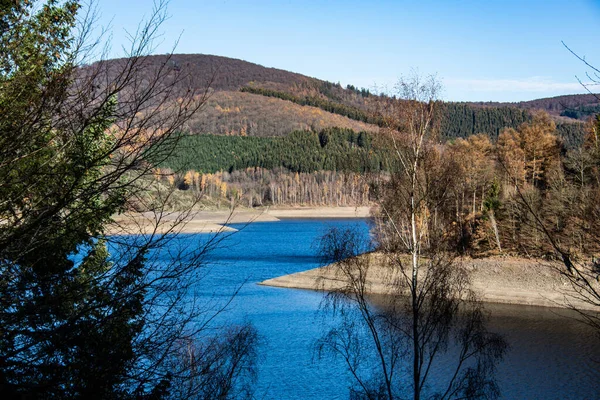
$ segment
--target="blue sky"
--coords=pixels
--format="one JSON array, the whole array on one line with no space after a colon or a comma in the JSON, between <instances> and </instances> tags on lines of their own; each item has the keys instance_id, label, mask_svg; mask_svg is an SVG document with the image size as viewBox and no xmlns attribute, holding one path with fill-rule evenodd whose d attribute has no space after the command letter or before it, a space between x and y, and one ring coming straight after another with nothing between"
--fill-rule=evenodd
<instances>
[{"instance_id":1,"label":"blue sky","mask_svg":"<svg viewBox=\"0 0 600 400\"><path fill-rule=\"evenodd\" d=\"M400 76L416 69L423 74L437 74L444 86L443 99L451 101L515 101L584 92L574 76L585 78L586 67L563 47L562 41L595 65L600 67L600 0L492 1L350 1L275 0L269 1L216 0L212 1L171 0L168 7L169 18L160 28L161 35L155 53L167 53L179 38L176 52L212 54L242 59L270 67L280 68L335 82L370 88L391 88ZM111 24L114 56L123 55L119 51L121 45L126 42L126 31L134 31L138 23L151 12L153 3L147 0L99 0L100 24Z\"/></svg>"}]
</instances>

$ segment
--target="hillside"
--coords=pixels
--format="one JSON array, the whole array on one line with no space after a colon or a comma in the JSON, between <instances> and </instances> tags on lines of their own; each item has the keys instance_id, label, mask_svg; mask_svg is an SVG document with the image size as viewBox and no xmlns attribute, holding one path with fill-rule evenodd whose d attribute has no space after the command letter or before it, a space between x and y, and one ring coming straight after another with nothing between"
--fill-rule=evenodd
<instances>
[{"instance_id":1,"label":"hillside","mask_svg":"<svg viewBox=\"0 0 600 400\"><path fill-rule=\"evenodd\" d=\"M568 95L537 99L529 101L510 103L488 102L482 102L468 103L476 106L497 107L514 107L529 110L542 110L555 117L564 117L566 121L573 119L584 120L595 114L600 113L600 95L587 93L587 94Z\"/></svg>"},{"instance_id":2,"label":"hillside","mask_svg":"<svg viewBox=\"0 0 600 400\"><path fill-rule=\"evenodd\" d=\"M235 136L251 136L266 137L283 136L297 130L311 130L316 131L330 127L348 128L357 131L377 131L377 127L373 125L351 119L347 117L325 111L316 107L304 106L280 99L267 97L239 91L216 91L210 97L200 113L196 114L188 123L188 129L193 133L213 134Z\"/></svg>"},{"instance_id":3,"label":"hillside","mask_svg":"<svg viewBox=\"0 0 600 400\"><path fill-rule=\"evenodd\" d=\"M378 133L384 121L374 112L376 103L383 98L366 89L329 82L291 72L230 58L197 54L181 54L172 56L158 55L141 59L146 74L161 73L173 86L173 102L191 92L209 94L205 105L183 126L184 136L172 157L162 164L157 172L157 191L163 185L179 189L179 194L184 196L187 190L202 192L207 200L218 206L238 202L252 207L261 205L368 206L381 181L385 181L396 166L390 153L391 145ZM464 145L459 139L478 134L488 135L493 145L504 128L517 128L532 120L533 112L540 109L549 112L557 124L557 133L566 148L580 146L585 132L583 122L600 104L594 95L573 95L518 103L477 103L439 102L436 116L440 129L440 140ZM131 61L127 59L117 59L85 67L91 69L97 65L110 83L120 64Z\"/></svg>"},{"instance_id":4,"label":"hillside","mask_svg":"<svg viewBox=\"0 0 600 400\"><path fill-rule=\"evenodd\" d=\"M217 91L235 91L253 81L288 85L305 83L317 80L302 75L278 69L264 67L247 61L219 56L199 54L176 54L172 55L156 55L145 57L143 61L145 71L151 71L166 66L173 74L180 73L187 78L182 84L197 89L203 89L208 86ZM105 69L112 73L118 71L117 67L128 61L128 59L111 59L103 62Z\"/></svg>"},{"instance_id":5,"label":"hillside","mask_svg":"<svg viewBox=\"0 0 600 400\"><path fill-rule=\"evenodd\" d=\"M191 134L207 134L270 137L287 135L295 130L319 130L332 127L346 128L361 131L376 132L381 122L372 112L379 97L368 90L348 85L345 89L338 83L334 83L275 68L270 68L246 61L218 56L195 54L178 54L170 56L162 55L151 56L143 60L149 71L161 70L171 77L176 86L175 95L186 93L188 88L197 93L209 92L210 96L202 111L195 116L184 128ZM495 139L501 130L507 127L515 128L530 118L531 111L541 109L550 113L557 120L559 132L569 146L580 144L583 133L581 122L600 108L600 103L592 94L567 96L516 103L442 103L440 116L441 138L448 140L483 133ZM117 59L104 62L109 75L128 59Z\"/></svg>"}]
</instances>

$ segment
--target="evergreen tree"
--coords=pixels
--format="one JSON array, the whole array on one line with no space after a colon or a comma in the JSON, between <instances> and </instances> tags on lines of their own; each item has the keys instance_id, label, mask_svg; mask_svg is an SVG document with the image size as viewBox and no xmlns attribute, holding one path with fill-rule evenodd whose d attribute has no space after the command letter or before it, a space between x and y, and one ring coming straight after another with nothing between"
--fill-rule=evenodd
<instances>
[{"instance_id":1,"label":"evergreen tree","mask_svg":"<svg viewBox=\"0 0 600 400\"><path fill-rule=\"evenodd\" d=\"M170 385L181 381L182 369L191 380L195 366L178 362L180 350L197 338L198 329L193 324L196 313L181 303L189 286L195 284L200 252L180 253L166 265L153 262L164 237L131 236L116 244L105 234L112 215L125 209L138 192L137 184L173 147L182 123L201 105L183 98L172 114L159 111L161 103L167 100L174 82L168 63L161 70L144 71L144 58L153 32L165 17L161 2L138 37L134 38L131 57L123 61L118 71L107 71L101 62L86 68L78 68L77 61L83 59L86 40L74 36L80 6L76 1L36 3L25 0L0 3L0 392L14 398L134 398L167 396ZM241 329L227 342L218 342L222 357L197 369L205 382L239 374L220 374L228 366L227 355L239 348L251 349L255 336L252 330ZM246 366L246 353L238 353L237 367ZM220 398L228 398L234 384L220 392ZM91 28L90 21L84 21L84 27ZM244 339L249 346L237 346ZM147 80L138 79L145 71Z\"/></svg>"}]
</instances>

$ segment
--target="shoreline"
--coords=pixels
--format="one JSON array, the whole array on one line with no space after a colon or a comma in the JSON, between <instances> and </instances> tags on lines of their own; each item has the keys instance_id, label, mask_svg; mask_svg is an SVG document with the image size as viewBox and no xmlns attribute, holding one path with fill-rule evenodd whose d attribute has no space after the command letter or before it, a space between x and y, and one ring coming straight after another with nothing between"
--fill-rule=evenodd
<instances>
[{"instance_id":1,"label":"shoreline","mask_svg":"<svg viewBox=\"0 0 600 400\"><path fill-rule=\"evenodd\" d=\"M470 273L473 289L484 302L488 303L567 308L566 299L570 301L572 305L584 310L598 310L588 304L573 298L573 292L569 281L558 272L560 264L540 260L511 257L489 257L480 259L464 259L460 260ZM212 210L206 210L186 212L142 213L128 213L115 216L107 234L114 235L184 233L182 234L232 232L238 231L228 224L247 224L257 222L275 222L282 219L359 218L369 218L371 207L292 207L278 208L266 207L260 209ZM327 291L334 290L342 286L331 265L322 267L269 279L258 283L259 285L286 288ZM388 289L383 280L384 270L375 263L368 278L370 288L369 292L373 294L385 294Z\"/></svg>"},{"instance_id":2,"label":"shoreline","mask_svg":"<svg viewBox=\"0 0 600 400\"><path fill-rule=\"evenodd\" d=\"M112 235L183 233L203 233L234 232L238 230L226 225L236 223L246 224L257 222L274 222L284 219L317 219L326 218L335 219L368 218L370 214L370 207L302 207L276 208L268 207L257 209L207 210L184 212L165 212L158 214L152 212L136 213L128 213L115 216L114 221L109 227L107 234Z\"/></svg>"},{"instance_id":3,"label":"shoreline","mask_svg":"<svg viewBox=\"0 0 600 400\"><path fill-rule=\"evenodd\" d=\"M470 275L472 288L478 296L484 303L509 304L558 308L568 309L570 305L582 310L598 311L598 308L591 305L574 297L574 292L568 280L559 273L560 264L543 261L512 257L492 257L481 259L466 259L460 260ZM322 291L333 291L339 289L343 286L343 282L337 275L333 265L326 266L270 279L257 283L261 285L284 288L304 289ZM389 290L384 278L389 274L374 262L367 275L368 293L376 295L385 295Z\"/></svg>"}]
</instances>

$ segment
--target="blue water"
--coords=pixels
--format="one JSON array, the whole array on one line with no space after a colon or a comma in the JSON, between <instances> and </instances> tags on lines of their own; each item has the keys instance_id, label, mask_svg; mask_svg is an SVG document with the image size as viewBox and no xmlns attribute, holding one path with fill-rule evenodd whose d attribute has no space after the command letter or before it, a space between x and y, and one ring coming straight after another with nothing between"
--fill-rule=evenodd
<instances>
[{"instance_id":1,"label":"blue water","mask_svg":"<svg viewBox=\"0 0 600 400\"><path fill-rule=\"evenodd\" d=\"M242 230L226 238L206 259L206 275L197 289L202 299L215 306L225 304L235 290L239 291L224 314L219 315L218 322L223 324L250 321L256 326L263 339L256 394L257 399L347 399L350 380L341 361L317 360L313 357L312 345L322 333L327 322L318 311L323 294L311 291L267 287L256 284L270 278L319 267L319 260L315 243L329 227L356 226L368 241L368 228L366 220L283 220L278 222L266 222L231 226ZM600 342L591 330L559 313L564 311L534 307L489 305L492 316L490 323L491 330L504 334L511 347L498 372L503 398L516 399L599 399L600 372ZM207 240L208 234L183 235L181 239L191 247Z\"/></svg>"},{"instance_id":2,"label":"blue water","mask_svg":"<svg viewBox=\"0 0 600 400\"><path fill-rule=\"evenodd\" d=\"M222 243L207 259L210 271L203 283L206 296L218 295L228 299L230 295L240 284L245 283L232 302L227 313L227 320L235 323L249 320L255 325L263 339L259 376L256 397L268 399L348 399L348 380L341 361L315 362L312 349L314 341L323 333L323 316L317 313L323 296L319 292L268 287L256 284L270 278L320 267L317 246L318 239L329 229L352 227L359 229L366 241L370 239L366 220L309 220L284 220L274 223L268 222L254 223L249 225L233 224L229 226L240 230Z\"/></svg>"}]
</instances>

